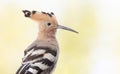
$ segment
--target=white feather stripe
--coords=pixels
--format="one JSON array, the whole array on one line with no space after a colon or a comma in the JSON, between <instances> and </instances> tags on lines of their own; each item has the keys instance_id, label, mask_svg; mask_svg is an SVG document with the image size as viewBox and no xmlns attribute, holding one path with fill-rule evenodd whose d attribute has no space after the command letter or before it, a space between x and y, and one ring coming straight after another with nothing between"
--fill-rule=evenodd
<instances>
[{"instance_id":1,"label":"white feather stripe","mask_svg":"<svg viewBox=\"0 0 120 74\"><path fill-rule=\"evenodd\" d=\"M43 58L38 58L30 61L24 62L21 64L32 63L36 61L41 60Z\"/></svg>"},{"instance_id":2,"label":"white feather stripe","mask_svg":"<svg viewBox=\"0 0 120 74\"><path fill-rule=\"evenodd\" d=\"M48 53L44 54L43 58L46 58L53 62L54 60L55 62L56 57L54 57L51 53Z\"/></svg>"},{"instance_id":3,"label":"white feather stripe","mask_svg":"<svg viewBox=\"0 0 120 74\"><path fill-rule=\"evenodd\" d=\"M18 74L20 74L27 64L26 64L23 66L22 67L19 72Z\"/></svg>"},{"instance_id":4,"label":"white feather stripe","mask_svg":"<svg viewBox=\"0 0 120 74\"><path fill-rule=\"evenodd\" d=\"M38 71L36 69L30 68L29 67L28 71L34 74L37 74Z\"/></svg>"},{"instance_id":5,"label":"white feather stripe","mask_svg":"<svg viewBox=\"0 0 120 74\"><path fill-rule=\"evenodd\" d=\"M33 55L44 54L46 50L40 49L41 50L36 50L30 55L32 56Z\"/></svg>"},{"instance_id":6,"label":"white feather stripe","mask_svg":"<svg viewBox=\"0 0 120 74\"><path fill-rule=\"evenodd\" d=\"M28 56L29 55L35 50L33 49L29 51L28 51L26 55L23 57L23 62Z\"/></svg>"}]
</instances>

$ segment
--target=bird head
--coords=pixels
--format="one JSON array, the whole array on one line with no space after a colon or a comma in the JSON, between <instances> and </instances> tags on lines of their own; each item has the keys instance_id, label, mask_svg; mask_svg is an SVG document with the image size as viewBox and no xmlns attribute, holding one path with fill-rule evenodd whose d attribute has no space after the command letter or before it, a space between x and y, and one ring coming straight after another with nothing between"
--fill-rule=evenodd
<instances>
[{"instance_id":1,"label":"bird head","mask_svg":"<svg viewBox=\"0 0 120 74\"><path fill-rule=\"evenodd\" d=\"M62 29L67 30L73 32L78 33L78 32L70 28L60 25L59 25L53 12L50 13L42 12L35 11L23 10L23 12L25 16L26 17L30 18L38 22L39 24L39 29L40 31L44 31L49 33L50 32L56 32L56 29Z\"/></svg>"}]
</instances>

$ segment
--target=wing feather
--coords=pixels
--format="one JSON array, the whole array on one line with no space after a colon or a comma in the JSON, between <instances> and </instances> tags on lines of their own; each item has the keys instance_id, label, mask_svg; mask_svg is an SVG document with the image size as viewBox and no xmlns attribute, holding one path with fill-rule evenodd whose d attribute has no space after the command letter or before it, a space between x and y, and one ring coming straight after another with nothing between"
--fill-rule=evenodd
<instances>
[{"instance_id":1,"label":"wing feather","mask_svg":"<svg viewBox=\"0 0 120 74\"><path fill-rule=\"evenodd\" d=\"M49 47L40 47L34 46L29 49L28 50L23 58L23 64L18 70L16 74L41 74L48 71L49 73L51 69L52 70L55 64L56 59L57 57L56 58L57 53L58 52Z\"/></svg>"}]
</instances>

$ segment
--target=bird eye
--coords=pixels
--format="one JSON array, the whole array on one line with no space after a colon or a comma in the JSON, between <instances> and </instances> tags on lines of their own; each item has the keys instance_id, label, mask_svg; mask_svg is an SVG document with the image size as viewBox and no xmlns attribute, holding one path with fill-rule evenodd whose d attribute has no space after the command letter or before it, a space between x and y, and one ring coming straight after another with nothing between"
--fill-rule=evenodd
<instances>
[{"instance_id":1,"label":"bird eye","mask_svg":"<svg viewBox=\"0 0 120 74\"><path fill-rule=\"evenodd\" d=\"M50 24L52 23L47 23L48 26L52 25Z\"/></svg>"}]
</instances>

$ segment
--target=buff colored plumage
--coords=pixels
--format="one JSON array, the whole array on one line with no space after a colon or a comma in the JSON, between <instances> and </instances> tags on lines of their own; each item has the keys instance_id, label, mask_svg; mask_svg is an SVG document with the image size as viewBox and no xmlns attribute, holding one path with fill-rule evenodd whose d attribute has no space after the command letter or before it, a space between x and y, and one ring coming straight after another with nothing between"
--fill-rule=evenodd
<instances>
[{"instance_id":1,"label":"buff colored plumage","mask_svg":"<svg viewBox=\"0 0 120 74\"><path fill-rule=\"evenodd\" d=\"M58 59L59 51L59 47L55 36L57 28L58 29L63 29L71 31L77 33L76 31L67 27L59 25L53 12L50 13L42 12L33 11L23 10L25 17L31 18L33 20L37 22L39 26L39 30L37 38L26 50L25 48L24 54L25 52L23 59L22 58L22 63L21 67L17 70L16 74L51 74L56 65Z\"/></svg>"}]
</instances>

